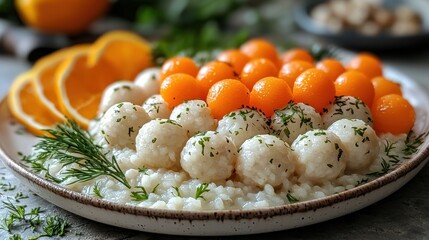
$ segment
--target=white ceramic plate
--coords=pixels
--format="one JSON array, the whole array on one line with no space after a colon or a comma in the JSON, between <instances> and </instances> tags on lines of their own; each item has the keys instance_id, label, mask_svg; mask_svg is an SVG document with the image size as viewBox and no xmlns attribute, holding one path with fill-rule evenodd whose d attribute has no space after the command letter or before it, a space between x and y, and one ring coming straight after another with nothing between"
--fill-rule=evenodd
<instances>
[{"instance_id":1,"label":"white ceramic plate","mask_svg":"<svg viewBox=\"0 0 429 240\"><path fill-rule=\"evenodd\" d=\"M196 212L153 209L114 203L90 197L67 189L44 179L33 173L21 163L18 151L28 155L32 146L38 140L30 134L20 134L22 127L11 116L5 100L0 103L0 155L4 163L14 174L18 178L34 192L43 198L62 208L80 216L100 222L121 227L143 231L179 235L226 235L249 234L282 230L303 226L320 222L347 214L365 207L389 195L401 187L416 175L426 163L429 152L429 138L426 137L420 149L414 157L393 171L380 178L347 191L320 199L258 210L212 211ZM385 75L401 82L404 95L416 109L417 119L414 129L417 133L427 132L429 128L429 100L424 90L411 80L393 69L385 68Z\"/></svg>"}]
</instances>

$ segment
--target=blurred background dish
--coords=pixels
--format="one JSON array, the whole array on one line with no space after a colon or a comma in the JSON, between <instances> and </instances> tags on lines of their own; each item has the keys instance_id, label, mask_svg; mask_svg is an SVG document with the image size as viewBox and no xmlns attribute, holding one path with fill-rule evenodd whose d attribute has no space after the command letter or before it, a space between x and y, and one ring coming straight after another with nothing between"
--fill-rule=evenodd
<instances>
[{"instance_id":1,"label":"blurred background dish","mask_svg":"<svg viewBox=\"0 0 429 240\"><path fill-rule=\"evenodd\" d=\"M425 10L429 8L429 1L423 0L392 0L388 1L384 0L331 0L327 1L317 0L308 0L297 6L295 13L295 19L298 25L304 30L312 34L335 44L350 48L371 50L401 49L422 46L429 41L429 12Z\"/></svg>"}]
</instances>

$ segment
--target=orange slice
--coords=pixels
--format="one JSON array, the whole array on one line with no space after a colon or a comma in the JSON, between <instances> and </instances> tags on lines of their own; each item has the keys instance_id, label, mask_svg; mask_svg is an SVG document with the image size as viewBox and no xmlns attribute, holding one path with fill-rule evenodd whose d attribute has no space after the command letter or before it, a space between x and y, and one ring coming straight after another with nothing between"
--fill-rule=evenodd
<instances>
[{"instance_id":1,"label":"orange slice","mask_svg":"<svg viewBox=\"0 0 429 240\"><path fill-rule=\"evenodd\" d=\"M37 97L33 71L27 71L16 78L11 87L7 98L7 102L13 116L26 127L28 131L36 135L46 135L46 133L43 129L52 128L60 119L46 106L44 102Z\"/></svg>"},{"instance_id":2,"label":"orange slice","mask_svg":"<svg viewBox=\"0 0 429 240\"><path fill-rule=\"evenodd\" d=\"M56 73L55 90L58 97L59 106L63 114L69 118L74 120L80 125L85 128L87 128L90 120L96 117L102 93L107 86L117 80L118 80L118 74L115 69L109 62L103 59L99 59L97 63L93 65L88 64L88 52L82 52L68 58L60 64Z\"/></svg>"},{"instance_id":3,"label":"orange slice","mask_svg":"<svg viewBox=\"0 0 429 240\"><path fill-rule=\"evenodd\" d=\"M66 58L74 55L80 53L88 51L90 45L77 45L69 48L62 49L46 56L37 61L33 68L34 77L33 79L36 90L36 95L51 111L55 115L62 120L63 115L59 109L59 104L58 97L55 90L55 75L57 70L60 65Z\"/></svg>"},{"instance_id":4,"label":"orange slice","mask_svg":"<svg viewBox=\"0 0 429 240\"><path fill-rule=\"evenodd\" d=\"M117 30L119 31L112 31L105 34L98 38L91 48L89 58L89 64L94 65L101 59L108 61L118 71L119 75L122 80L132 80L136 77L138 73L152 65L152 61L151 48L149 43L138 35L130 32Z\"/></svg>"}]
</instances>

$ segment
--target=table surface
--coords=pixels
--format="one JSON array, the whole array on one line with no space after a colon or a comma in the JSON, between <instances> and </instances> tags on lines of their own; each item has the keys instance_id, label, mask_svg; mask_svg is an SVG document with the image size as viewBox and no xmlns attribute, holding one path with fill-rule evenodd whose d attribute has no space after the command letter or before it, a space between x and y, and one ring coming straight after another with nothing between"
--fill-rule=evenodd
<instances>
[{"instance_id":1,"label":"table surface","mask_svg":"<svg viewBox=\"0 0 429 240\"><path fill-rule=\"evenodd\" d=\"M392 195L368 207L356 212L336 219L305 227L284 231L256 235L235 237L233 238L254 239L282 238L295 239L429 239L429 165L426 165L416 177ZM110 226L88 220L63 210L33 194L23 185L0 163L0 184L10 184L16 187L14 191L0 192L0 200L4 201L9 196L13 196L21 191L30 197L21 201L30 208L39 207L44 210L44 214L53 213L68 219L71 225L70 230L63 239L150 239L154 238L165 239L193 239L189 237L179 237L139 232ZM424 89L429 92L429 49L420 51L404 52L397 54L381 55L383 62L392 66L419 82ZM0 96L3 97L15 76L29 67L26 63L10 57L0 56ZM21 235L25 238L36 235L28 229ZM0 239L5 239L10 236L0 229ZM1 206L0 216L5 216L6 210Z\"/></svg>"}]
</instances>

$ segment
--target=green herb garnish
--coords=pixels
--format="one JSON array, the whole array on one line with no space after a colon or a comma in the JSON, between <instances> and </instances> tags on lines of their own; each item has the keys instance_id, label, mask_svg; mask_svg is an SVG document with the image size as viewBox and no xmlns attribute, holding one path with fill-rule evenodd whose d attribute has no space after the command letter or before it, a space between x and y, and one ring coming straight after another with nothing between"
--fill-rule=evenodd
<instances>
[{"instance_id":1,"label":"green herb garnish","mask_svg":"<svg viewBox=\"0 0 429 240\"><path fill-rule=\"evenodd\" d=\"M295 203L300 201L299 199L295 197L289 192L288 192L286 196L289 202L291 203Z\"/></svg>"},{"instance_id":2,"label":"green herb garnish","mask_svg":"<svg viewBox=\"0 0 429 240\"><path fill-rule=\"evenodd\" d=\"M68 169L62 173L65 178L59 179L62 182L70 178L73 180L68 184L88 181L96 178L100 176L110 176L128 188L131 188L124 174L121 170L114 156L109 159L106 154L101 151L101 147L95 144L90 137L89 133L80 128L77 123L71 120L67 120L66 122L58 124L55 128L46 130L51 136L42 136L40 142L35 145L35 154L27 158L27 162L31 162L30 167L36 166L35 171L46 170L43 166L44 162L49 159L58 159L61 164L66 165L76 164L80 168L72 168Z\"/></svg>"},{"instance_id":3,"label":"green herb garnish","mask_svg":"<svg viewBox=\"0 0 429 240\"><path fill-rule=\"evenodd\" d=\"M205 200L206 199L202 196L205 192L209 192L211 190L207 188L209 187L208 183L203 183L199 185L196 190L195 197L193 198L198 199L200 198Z\"/></svg>"}]
</instances>

